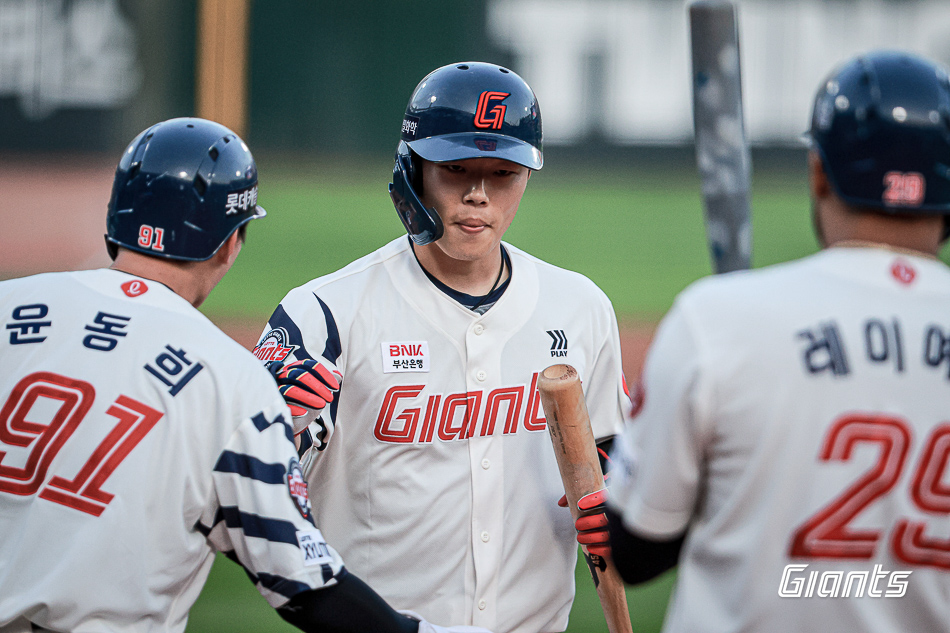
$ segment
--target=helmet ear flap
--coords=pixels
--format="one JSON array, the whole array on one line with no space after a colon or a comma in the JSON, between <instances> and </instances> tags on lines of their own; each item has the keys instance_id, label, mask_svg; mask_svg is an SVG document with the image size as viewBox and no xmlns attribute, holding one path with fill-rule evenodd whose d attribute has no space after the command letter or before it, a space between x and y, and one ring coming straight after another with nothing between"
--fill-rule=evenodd
<instances>
[{"instance_id":1,"label":"helmet ear flap","mask_svg":"<svg viewBox=\"0 0 950 633\"><path fill-rule=\"evenodd\" d=\"M108 235L103 236L105 239L107 252L112 261L114 261L118 254L118 245L111 241Z\"/></svg>"},{"instance_id":2,"label":"helmet ear flap","mask_svg":"<svg viewBox=\"0 0 950 633\"><path fill-rule=\"evenodd\" d=\"M421 165L418 158L414 161L410 151L402 151L402 143L396 154L392 182L389 186L389 192L398 215L413 242L419 245L425 245L435 241L442 236L444 229L442 221L435 208L426 208L413 186L413 181L417 179L421 182Z\"/></svg>"}]
</instances>

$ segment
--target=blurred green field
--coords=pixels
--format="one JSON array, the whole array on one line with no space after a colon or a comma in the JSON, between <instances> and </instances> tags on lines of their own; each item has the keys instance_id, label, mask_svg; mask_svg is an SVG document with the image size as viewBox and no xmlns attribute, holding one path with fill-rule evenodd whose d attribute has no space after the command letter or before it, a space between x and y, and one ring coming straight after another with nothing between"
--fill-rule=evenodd
<instances>
[{"instance_id":1,"label":"blurred green field","mask_svg":"<svg viewBox=\"0 0 950 633\"><path fill-rule=\"evenodd\" d=\"M267 604L251 583L243 570L235 563L219 555L215 562L209 581L191 612L187 633L254 633L266 631L270 633L292 633L299 630L287 624ZM669 595L675 578L675 572L669 572L659 578L635 589L627 589L628 602L634 633L644 633L660 631ZM585 563L581 558L575 572L577 593L570 617L569 633L606 633L606 624ZM454 623L438 622L437 624L448 625Z\"/></svg>"},{"instance_id":2,"label":"blurred green field","mask_svg":"<svg viewBox=\"0 0 950 633\"><path fill-rule=\"evenodd\" d=\"M571 170L553 165L533 175L507 241L549 262L586 274L610 296L621 319L655 321L668 309L677 293L694 280L710 273L698 182L693 168L647 168L634 173L615 169ZM213 318L265 320L289 288L341 267L404 232L387 196L390 166L361 167L327 164L268 171L266 159L261 161L261 204L268 209L269 218L252 224L246 247L234 268L202 308ZM818 248L811 232L803 171L784 171L757 174L754 195L754 265L759 266L800 257ZM266 604L238 566L220 557L189 622L190 632L293 631ZM675 574L671 573L628 593L635 632L650 633L660 629ZM578 592L570 620L570 633L606 631L599 605L583 561L576 570Z\"/></svg>"}]
</instances>

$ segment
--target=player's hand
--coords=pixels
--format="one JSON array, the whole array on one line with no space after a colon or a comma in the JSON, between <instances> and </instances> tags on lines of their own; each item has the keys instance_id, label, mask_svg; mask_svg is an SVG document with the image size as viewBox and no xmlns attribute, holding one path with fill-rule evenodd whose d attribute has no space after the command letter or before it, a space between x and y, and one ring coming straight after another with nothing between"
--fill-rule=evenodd
<instances>
[{"instance_id":1,"label":"player's hand","mask_svg":"<svg viewBox=\"0 0 950 633\"><path fill-rule=\"evenodd\" d=\"M278 389L288 405L294 418L309 418L299 430L295 419L294 430L298 433L321 414L324 408L334 399L334 395L339 389L342 376L338 371L319 361L309 359L287 363L272 360L266 366L277 382Z\"/></svg>"},{"instance_id":2,"label":"player's hand","mask_svg":"<svg viewBox=\"0 0 950 633\"><path fill-rule=\"evenodd\" d=\"M578 508L581 513L575 523L578 543L585 545L587 550L591 554L607 557L610 555L609 537L607 528L608 522L605 514L608 491L604 489L585 495L578 500ZM559 500L558 505L562 507L567 507L568 503L565 495Z\"/></svg>"},{"instance_id":3,"label":"player's hand","mask_svg":"<svg viewBox=\"0 0 950 633\"><path fill-rule=\"evenodd\" d=\"M461 625L446 627L433 624L427 621L418 614L412 611L406 610L401 610L397 612L419 622L418 633L493 633L487 629L480 627Z\"/></svg>"}]
</instances>

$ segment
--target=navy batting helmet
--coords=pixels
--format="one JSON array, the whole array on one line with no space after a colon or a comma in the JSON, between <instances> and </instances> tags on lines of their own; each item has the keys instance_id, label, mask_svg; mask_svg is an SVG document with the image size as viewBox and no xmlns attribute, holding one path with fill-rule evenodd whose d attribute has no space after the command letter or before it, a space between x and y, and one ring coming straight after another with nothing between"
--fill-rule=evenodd
<instances>
[{"instance_id":1,"label":"navy batting helmet","mask_svg":"<svg viewBox=\"0 0 950 633\"><path fill-rule=\"evenodd\" d=\"M440 238L444 229L436 208L426 208L419 198L422 192L420 157L433 163L484 157L506 159L533 170L541 169L543 163L541 116L536 97L525 81L512 71L496 65L482 62L467 62L447 65L432 72L419 83L411 96L402 124L401 138L396 154L390 193L399 216L414 242L423 246Z\"/></svg>"},{"instance_id":2,"label":"navy batting helmet","mask_svg":"<svg viewBox=\"0 0 950 633\"><path fill-rule=\"evenodd\" d=\"M258 180L256 164L246 144L233 132L220 124L197 118L177 118L153 125L138 135L126 149L118 165L107 215L107 249L114 260L119 246L145 254L172 259L198 261L210 259L237 227L267 214L257 203Z\"/></svg>"},{"instance_id":3,"label":"navy batting helmet","mask_svg":"<svg viewBox=\"0 0 950 633\"><path fill-rule=\"evenodd\" d=\"M830 182L840 197L850 204L896 212L950 214L950 81L946 70L932 62L910 53L890 51L879 51L856 57L833 72L822 84L815 99L810 134L812 145L819 152Z\"/></svg>"}]
</instances>

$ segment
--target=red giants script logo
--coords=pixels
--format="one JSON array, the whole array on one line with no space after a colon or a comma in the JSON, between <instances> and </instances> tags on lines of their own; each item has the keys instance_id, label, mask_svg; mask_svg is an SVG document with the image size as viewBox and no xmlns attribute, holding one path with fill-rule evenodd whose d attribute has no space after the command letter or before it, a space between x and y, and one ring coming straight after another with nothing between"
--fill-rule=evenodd
<instances>
[{"instance_id":1,"label":"red giants script logo","mask_svg":"<svg viewBox=\"0 0 950 633\"><path fill-rule=\"evenodd\" d=\"M254 355L262 361L282 361L286 359L288 355L294 352L299 346L288 344L289 338L287 331L283 328L276 328L267 333L257 346L252 351Z\"/></svg>"},{"instance_id":2,"label":"red giants script logo","mask_svg":"<svg viewBox=\"0 0 950 633\"><path fill-rule=\"evenodd\" d=\"M892 171L885 174L884 179L885 188L882 199L886 205L895 206L918 206L923 202L925 195L925 178L921 173Z\"/></svg>"},{"instance_id":3,"label":"red giants script logo","mask_svg":"<svg viewBox=\"0 0 950 633\"><path fill-rule=\"evenodd\" d=\"M145 294L148 290L147 284L139 280L133 280L125 283L120 286L124 293L129 297L133 298Z\"/></svg>"},{"instance_id":4,"label":"red giants script logo","mask_svg":"<svg viewBox=\"0 0 950 633\"><path fill-rule=\"evenodd\" d=\"M376 421L374 436L379 441L389 443L431 443L436 435L440 441L446 442L474 437L516 433L522 424L526 431L544 431L547 425L542 414L539 418L540 397L537 391L538 373L533 373L525 404L526 385L497 388L486 395L484 391L450 394L444 398L441 394L429 395L425 407L399 408L399 400L416 398L423 391L424 385L405 385L392 387L387 391Z\"/></svg>"},{"instance_id":5,"label":"red giants script logo","mask_svg":"<svg viewBox=\"0 0 950 633\"><path fill-rule=\"evenodd\" d=\"M502 101L508 97L510 93L499 92L495 91L485 91L480 95L474 119L474 125L479 128L484 129L500 129L505 118L506 106L500 103L489 109L490 104L495 101ZM486 117L487 112L491 114L491 117Z\"/></svg>"}]
</instances>

